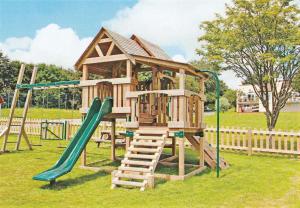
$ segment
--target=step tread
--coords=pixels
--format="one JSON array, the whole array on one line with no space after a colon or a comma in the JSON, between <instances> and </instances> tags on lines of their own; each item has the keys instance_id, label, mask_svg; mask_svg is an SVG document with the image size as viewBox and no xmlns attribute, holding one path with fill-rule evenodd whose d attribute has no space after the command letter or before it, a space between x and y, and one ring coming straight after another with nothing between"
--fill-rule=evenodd
<instances>
[{"instance_id":1,"label":"step tread","mask_svg":"<svg viewBox=\"0 0 300 208\"><path fill-rule=\"evenodd\" d=\"M147 140L164 140L164 137L160 136L147 136L141 135L138 135L134 136L134 140L135 139L142 140L140 139Z\"/></svg>"},{"instance_id":2,"label":"step tread","mask_svg":"<svg viewBox=\"0 0 300 208\"><path fill-rule=\"evenodd\" d=\"M146 177L148 176L144 175L131 174L118 172L115 174L115 177L123 178L136 179L145 180L148 178Z\"/></svg>"},{"instance_id":3,"label":"step tread","mask_svg":"<svg viewBox=\"0 0 300 208\"><path fill-rule=\"evenodd\" d=\"M122 164L135 165L152 166L153 166L153 162L145 161L138 161L134 160L124 159L123 161L122 159Z\"/></svg>"},{"instance_id":4,"label":"step tread","mask_svg":"<svg viewBox=\"0 0 300 208\"><path fill-rule=\"evenodd\" d=\"M157 148L141 148L129 147L129 151L140 152L155 153L159 151L159 149Z\"/></svg>"},{"instance_id":5,"label":"step tread","mask_svg":"<svg viewBox=\"0 0 300 208\"><path fill-rule=\"evenodd\" d=\"M115 178L112 182L113 184L120 185L133 186L140 187L144 187L145 185L145 183L143 182L127 181L120 180L116 179Z\"/></svg>"},{"instance_id":6,"label":"step tread","mask_svg":"<svg viewBox=\"0 0 300 208\"><path fill-rule=\"evenodd\" d=\"M117 169L121 171L125 171L140 172L149 173L152 171L148 168L144 168L134 167L125 167L121 166Z\"/></svg>"},{"instance_id":7,"label":"step tread","mask_svg":"<svg viewBox=\"0 0 300 208\"><path fill-rule=\"evenodd\" d=\"M163 142L146 142L138 141L134 141L130 143L133 145L142 146L148 146L155 147L162 146L163 144Z\"/></svg>"},{"instance_id":8,"label":"step tread","mask_svg":"<svg viewBox=\"0 0 300 208\"><path fill-rule=\"evenodd\" d=\"M127 153L125 157L129 158L144 159L156 159L156 156L154 155L138 154L129 153L128 155Z\"/></svg>"}]
</instances>

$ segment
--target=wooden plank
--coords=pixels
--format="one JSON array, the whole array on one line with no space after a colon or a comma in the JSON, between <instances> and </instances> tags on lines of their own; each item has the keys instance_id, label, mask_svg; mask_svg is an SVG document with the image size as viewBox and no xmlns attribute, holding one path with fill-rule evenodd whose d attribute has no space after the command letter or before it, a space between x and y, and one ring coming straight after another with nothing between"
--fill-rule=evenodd
<instances>
[{"instance_id":1,"label":"wooden plank","mask_svg":"<svg viewBox=\"0 0 300 208\"><path fill-rule=\"evenodd\" d=\"M117 54L119 55L115 55L99 57L88 58L84 60L83 64L89 64L104 63L118 61L126 60L129 58L126 55L122 54Z\"/></svg>"},{"instance_id":2,"label":"wooden plank","mask_svg":"<svg viewBox=\"0 0 300 208\"><path fill-rule=\"evenodd\" d=\"M114 42L111 42L111 43L108 50L106 54L106 56L110 56L112 52L115 45Z\"/></svg>"},{"instance_id":3,"label":"wooden plank","mask_svg":"<svg viewBox=\"0 0 300 208\"><path fill-rule=\"evenodd\" d=\"M100 48L98 44L96 44L95 47L97 54L98 52L99 57L103 57L104 56L101 49Z\"/></svg>"},{"instance_id":4,"label":"wooden plank","mask_svg":"<svg viewBox=\"0 0 300 208\"><path fill-rule=\"evenodd\" d=\"M103 38L99 40L99 43L105 43L112 42L112 39L110 38Z\"/></svg>"}]
</instances>

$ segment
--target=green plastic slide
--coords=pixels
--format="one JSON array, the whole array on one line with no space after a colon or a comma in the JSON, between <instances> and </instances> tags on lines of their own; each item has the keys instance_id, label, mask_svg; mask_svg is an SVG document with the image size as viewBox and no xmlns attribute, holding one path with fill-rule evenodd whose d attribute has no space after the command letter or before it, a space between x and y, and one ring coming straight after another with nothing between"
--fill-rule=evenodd
<instances>
[{"instance_id":1,"label":"green plastic slide","mask_svg":"<svg viewBox=\"0 0 300 208\"><path fill-rule=\"evenodd\" d=\"M81 126L75 135L72 139L60 158L55 165L51 168L33 177L34 180L48 181L53 182L57 178L61 176L66 174L71 171L94 132L104 116L107 114L111 113L112 109L112 98L110 97L105 98L101 105L100 99L98 97L94 99L92 104Z\"/></svg>"}]
</instances>

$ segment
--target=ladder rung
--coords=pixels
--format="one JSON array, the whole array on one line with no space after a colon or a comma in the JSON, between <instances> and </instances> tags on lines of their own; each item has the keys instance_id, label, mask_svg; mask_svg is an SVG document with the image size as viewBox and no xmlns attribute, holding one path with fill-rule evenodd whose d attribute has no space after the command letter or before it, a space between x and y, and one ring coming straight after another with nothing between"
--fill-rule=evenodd
<instances>
[{"instance_id":1,"label":"ladder rung","mask_svg":"<svg viewBox=\"0 0 300 208\"><path fill-rule=\"evenodd\" d=\"M23 118L23 116L13 116L13 118Z\"/></svg>"},{"instance_id":2,"label":"ladder rung","mask_svg":"<svg viewBox=\"0 0 300 208\"><path fill-rule=\"evenodd\" d=\"M136 154L128 153L127 152L126 157L130 158L145 159L152 159L150 160L155 159L156 159L156 155L152 155L140 154Z\"/></svg>"},{"instance_id":3,"label":"ladder rung","mask_svg":"<svg viewBox=\"0 0 300 208\"><path fill-rule=\"evenodd\" d=\"M130 174L118 172L115 176L121 178L126 178L135 179L146 180L148 177L146 175Z\"/></svg>"},{"instance_id":4,"label":"ladder rung","mask_svg":"<svg viewBox=\"0 0 300 208\"><path fill-rule=\"evenodd\" d=\"M145 183L143 182L127 181L126 181L115 179L114 181L113 179L113 184L120 185L132 186L141 187L145 186Z\"/></svg>"},{"instance_id":5,"label":"ladder rung","mask_svg":"<svg viewBox=\"0 0 300 208\"><path fill-rule=\"evenodd\" d=\"M148 166L153 166L153 162L145 161L140 161L142 160L138 161L136 160L132 160L124 159L126 160L122 160L122 164L133 165Z\"/></svg>"},{"instance_id":6,"label":"ladder rung","mask_svg":"<svg viewBox=\"0 0 300 208\"><path fill-rule=\"evenodd\" d=\"M137 148L129 147L129 151L136 152L151 153L155 153L159 151L157 148L153 149L147 148Z\"/></svg>"},{"instance_id":7,"label":"ladder rung","mask_svg":"<svg viewBox=\"0 0 300 208\"><path fill-rule=\"evenodd\" d=\"M121 171L126 171L139 172L150 173L151 171L150 169L146 168L129 167L125 167L121 166L117 169Z\"/></svg>"},{"instance_id":8,"label":"ladder rung","mask_svg":"<svg viewBox=\"0 0 300 208\"><path fill-rule=\"evenodd\" d=\"M12 124L9 126L21 126L21 124Z\"/></svg>"}]
</instances>

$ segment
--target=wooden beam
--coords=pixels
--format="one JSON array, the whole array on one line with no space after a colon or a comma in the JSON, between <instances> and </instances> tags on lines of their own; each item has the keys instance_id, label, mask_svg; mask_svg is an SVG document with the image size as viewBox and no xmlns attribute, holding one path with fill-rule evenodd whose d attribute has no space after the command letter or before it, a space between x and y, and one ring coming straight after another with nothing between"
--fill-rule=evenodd
<instances>
[{"instance_id":1,"label":"wooden beam","mask_svg":"<svg viewBox=\"0 0 300 208\"><path fill-rule=\"evenodd\" d=\"M110 46L106 54L106 56L110 56L112 52L115 45L113 41L110 45Z\"/></svg>"},{"instance_id":2,"label":"wooden beam","mask_svg":"<svg viewBox=\"0 0 300 208\"><path fill-rule=\"evenodd\" d=\"M132 64L129 59L128 61L127 59L126 64L126 76L129 78L133 77L132 76Z\"/></svg>"},{"instance_id":3,"label":"wooden beam","mask_svg":"<svg viewBox=\"0 0 300 208\"><path fill-rule=\"evenodd\" d=\"M102 57L104 56L101 49L97 43L95 46L95 48L99 56Z\"/></svg>"},{"instance_id":4,"label":"wooden beam","mask_svg":"<svg viewBox=\"0 0 300 208\"><path fill-rule=\"evenodd\" d=\"M27 135L25 131L25 125L27 114L30 104L30 103L32 96L32 89L31 89L29 90L28 90L23 112L22 117L21 125L17 140L16 147L15 145L15 150L19 150L20 143L21 141L22 135L24 135L24 138L30 150L32 150L32 147L28 139ZM35 83L38 68L35 66L34 66L31 78L30 83L31 84Z\"/></svg>"},{"instance_id":5,"label":"wooden beam","mask_svg":"<svg viewBox=\"0 0 300 208\"><path fill-rule=\"evenodd\" d=\"M6 148L9 135L12 122L14 113L17 103L19 96L20 90L17 88L16 87L13 98L11 105L10 113L9 115L9 119L7 123L7 128L5 136L3 141L2 150L4 153L6 150ZM22 82L25 70L25 64L22 64L20 69L18 77L17 84L21 84Z\"/></svg>"},{"instance_id":6,"label":"wooden beam","mask_svg":"<svg viewBox=\"0 0 300 208\"><path fill-rule=\"evenodd\" d=\"M185 168L184 164L185 158L185 154L184 150L185 152L184 145L184 138L177 138L179 145L179 161L178 165L179 171L179 176L184 176L185 172Z\"/></svg>"},{"instance_id":7,"label":"wooden beam","mask_svg":"<svg viewBox=\"0 0 300 208\"><path fill-rule=\"evenodd\" d=\"M105 43L112 42L112 39L110 38L102 38L104 39L100 39L99 42L100 43Z\"/></svg>"},{"instance_id":8,"label":"wooden beam","mask_svg":"<svg viewBox=\"0 0 300 208\"><path fill-rule=\"evenodd\" d=\"M118 61L126 60L128 59L126 55L122 54L117 54L119 55L113 55L109 56L99 57L88 58L82 63L85 64L89 64L104 63Z\"/></svg>"},{"instance_id":9,"label":"wooden beam","mask_svg":"<svg viewBox=\"0 0 300 208\"><path fill-rule=\"evenodd\" d=\"M116 128L116 123L115 118L111 123L111 160L114 161L116 160L115 149L115 138L116 130L115 132Z\"/></svg>"}]
</instances>

